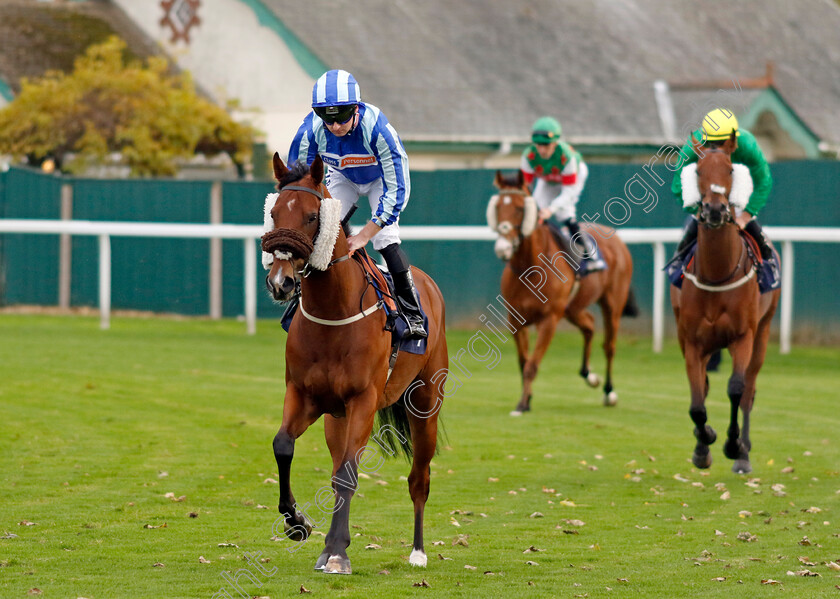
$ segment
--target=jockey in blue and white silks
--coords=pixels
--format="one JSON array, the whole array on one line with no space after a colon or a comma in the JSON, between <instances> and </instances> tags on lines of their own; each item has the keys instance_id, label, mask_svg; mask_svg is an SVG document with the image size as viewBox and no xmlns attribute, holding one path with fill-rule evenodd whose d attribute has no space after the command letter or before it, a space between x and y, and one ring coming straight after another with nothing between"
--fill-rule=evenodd
<instances>
[{"instance_id":1,"label":"jockey in blue and white silks","mask_svg":"<svg viewBox=\"0 0 840 599\"><path fill-rule=\"evenodd\" d=\"M342 137L337 137L328 130L323 120L313 112L306 116L291 145L288 157L289 164L304 159L309 165L319 153L328 170L327 185L332 196L341 200L344 214L358 199L359 195L369 195L372 211L372 221L383 229L374 238L374 248L378 250L394 242L399 243L397 219L409 200L410 184L408 158L399 136L380 109L370 104L360 103L358 107L358 124Z\"/></svg>"},{"instance_id":2,"label":"jockey in blue and white silks","mask_svg":"<svg viewBox=\"0 0 840 599\"><path fill-rule=\"evenodd\" d=\"M347 239L351 254L373 240L373 247L381 253L393 278L400 306L408 324L406 337L417 339L427 337L408 258L401 247L398 221L408 202L411 187L407 154L399 136L380 109L373 105L362 102L360 88L352 74L342 70L332 70L320 76L312 90L312 112L305 117L290 146L287 162L305 161L308 165L319 155L327 167L325 182L331 196L341 201L342 219L364 194L368 197L372 213L371 218L359 232Z\"/></svg>"}]
</instances>

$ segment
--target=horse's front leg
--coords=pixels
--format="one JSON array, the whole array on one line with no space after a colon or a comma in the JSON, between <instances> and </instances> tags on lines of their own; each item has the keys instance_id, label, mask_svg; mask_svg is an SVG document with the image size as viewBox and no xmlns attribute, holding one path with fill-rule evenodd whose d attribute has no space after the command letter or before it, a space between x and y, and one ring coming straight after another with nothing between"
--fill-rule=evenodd
<instances>
[{"instance_id":1,"label":"horse's front leg","mask_svg":"<svg viewBox=\"0 0 840 599\"><path fill-rule=\"evenodd\" d=\"M527 325L516 329L513 335L515 342L517 351L518 363L522 380L522 390L520 399L515 409L511 413L512 416L518 416L525 412L530 410L530 402L532 394L531 389L531 379L526 376L526 367L528 363L529 343L529 333Z\"/></svg>"},{"instance_id":2,"label":"horse's front leg","mask_svg":"<svg viewBox=\"0 0 840 599\"><path fill-rule=\"evenodd\" d=\"M344 418L331 418L325 421L325 432L333 460L333 472L332 485L335 495L335 502L330 529L326 535L324 551L316 564L316 569L325 558L323 571L328 574L351 574L352 570L347 550L351 542L349 524L350 503L358 485L358 462L372 431L377 402L378 393L374 387L370 387L366 391L347 402L346 414Z\"/></svg>"},{"instance_id":3,"label":"horse's front leg","mask_svg":"<svg viewBox=\"0 0 840 599\"><path fill-rule=\"evenodd\" d=\"M304 399L294 386L290 384L287 388L284 403L283 421L280 428L273 441L273 448L278 468L279 480L279 499L278 510L284 517L284 531L287 537L296 541L306 541L311 531L311 525L297 508L290 484L290 470L294 452L295 441L320 415L310 400Z\"/></svg>"},{"instance_id":4,"label":"horse's front leg","mask_svg":"<svg viewBox=\"0 0 840 599\"><path fill-rule=\"evenodd\" d=\"M754 378L748 386L747 369L750 364L752 356L753 338L752 334L746 334L730 345L729 350L733 360L733 371L728 384L728 394L731 406L730 423L727 433L727 440L724 446L724 454L730 459L735 460L732 471L740 474L752 472L749 456L749 436L748 431L750 410L754 393ZM741 434L738 424L738 413L740 407L744 415L744 438L740 438Z\"/></svg>"},{"instance_id":5,"label":"horse's front leg","mask_svg":"<svg viewBox=\"0 0 840 599\"><path fill-rule=\"evenodd\" d=\"M713 460L708 446L716 441L716 433L712 427L707 424L707 415L704 403L708 389L708 382L705 371L705 360L699 347L689 342L685 342L685 355L686 369L690 385L691 399L690 416L695 425L694 434L697 441L692 457L692 462L697 468L709 468Z\"/></svg>"}]
</instances>

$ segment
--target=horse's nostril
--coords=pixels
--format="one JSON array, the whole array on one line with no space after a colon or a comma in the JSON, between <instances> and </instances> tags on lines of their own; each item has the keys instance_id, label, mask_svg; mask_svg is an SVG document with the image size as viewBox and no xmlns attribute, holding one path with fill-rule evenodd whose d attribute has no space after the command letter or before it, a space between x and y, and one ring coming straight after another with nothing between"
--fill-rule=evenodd
<instances>
[{"instance_id":1,"label":"horse's nostril","mask_svg":"<svg viewBox=\"0 0 840 599\"><path fill-rule=\"evenodd\" d=\"M281 283L281 291L287 293L291 292L294 288L294 277L284 277Z\"/></svg>"}]
</instances>

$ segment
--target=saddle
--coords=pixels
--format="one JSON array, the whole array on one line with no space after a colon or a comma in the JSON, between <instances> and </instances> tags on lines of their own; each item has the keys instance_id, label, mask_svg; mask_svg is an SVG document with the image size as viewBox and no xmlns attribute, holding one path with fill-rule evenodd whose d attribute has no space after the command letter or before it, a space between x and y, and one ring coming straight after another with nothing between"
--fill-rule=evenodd
<instances>
[{"instance_id":1,"label":"saddle","mask_svg":"<svg viewBox=\"0 0 840 599\"><path fill-rule=\"evenodd\" d=\"M599 246L595 237L581 228L580 233L581 238L580 242L590 246L592 254L590 259L584 258L580 256L580 249L574 248L569 229L565 226L559 227L548 221L547 226L562 250L575 259L576 269L573 264L569 264L574 268L576 278L579 279L591 273L586 266L589 261L600 261L605 262Z\"/></svg>"},{"instance_id":2,"label":"saddle","mask_svg":"<svg viewBox=\"0 0 840 599\"><path fill-rule=\"evenodd\" d=\"M746 231L740 231L741 237L746 247L749 258L753 263L757 271L760 294L763 294L779 288L781 284L780 277L776 275L779 271L779 255L773 247L773 258L769 260L763 260L757 243ZM665 266L664 270L671 284L681 290L685 271L691 268L697 248L696 239L685 251L681 256L676 256Z\"/></svg>"}]
</instances>

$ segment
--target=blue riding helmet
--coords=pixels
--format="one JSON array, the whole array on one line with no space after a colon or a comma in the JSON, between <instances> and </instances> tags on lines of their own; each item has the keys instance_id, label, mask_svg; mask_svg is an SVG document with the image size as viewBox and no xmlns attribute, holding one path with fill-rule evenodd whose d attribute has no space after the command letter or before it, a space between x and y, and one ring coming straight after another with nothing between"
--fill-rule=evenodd
<instances>
[{"instance_id":1,"label":"blue riding helmet","mask_svg":"<svg viewBox=\"0 0 840 599\"><path fill-rule=\"evenodd\" d=\"M326 72L315 83L312 93L312 107L314 112L328 124L345 122L352 118L356 107L362 100L359 86L352 74L343 70L334 69Z\"/></svg>"}]
</instances>

